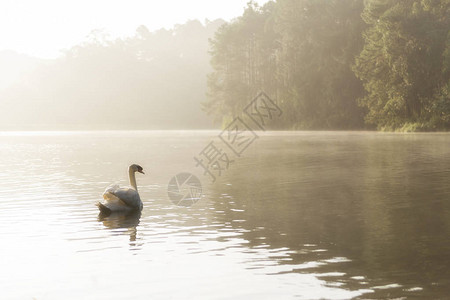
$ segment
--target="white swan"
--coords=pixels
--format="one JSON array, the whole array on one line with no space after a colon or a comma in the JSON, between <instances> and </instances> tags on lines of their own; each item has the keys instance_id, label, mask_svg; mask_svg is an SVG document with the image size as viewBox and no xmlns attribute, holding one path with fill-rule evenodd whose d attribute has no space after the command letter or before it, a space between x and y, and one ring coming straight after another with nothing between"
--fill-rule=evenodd
<instances>
[{"instance_id":1,"label":"white swan","mask_svg":"<svg viewBox=\"0 0 450 300\"><path fill-rule=\"evenodd\" d=\"M135 172L145 174L142 167L136 164L134 164L128 167L129 179L131 187L119 187L119 185L112 185L106 188L103 194L103 198L106 200L102 203L98 202L97 205L101 213L108 214L115 212L121 212L142 211L143 205L138 192L136 183Z\"/></svg>"}]
</instances>

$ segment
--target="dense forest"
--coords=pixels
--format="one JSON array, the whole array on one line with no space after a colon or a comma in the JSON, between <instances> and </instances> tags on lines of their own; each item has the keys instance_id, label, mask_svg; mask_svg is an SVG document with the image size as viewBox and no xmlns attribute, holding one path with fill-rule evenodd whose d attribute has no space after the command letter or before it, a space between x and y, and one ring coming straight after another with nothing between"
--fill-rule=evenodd
<instances>
[{"instance_id":1,"label":"dense forest","mask_svg":"<svg viewBox=\"0 0 450 300\"><path fill-rule=\"evenodd\" d=\"M225 123L232 117L240 114L249 101L261 89L278 102L284 114L271 128L276 129L370 129L412 131L431 130L449 130L450 123L450 0L279 0L260 6L250 1L242 16L221 26L210 43L211 63L214 70L208 76L207 100L203 104L203 109L218 121Z\"/></svg>"},{"instance_id":2,"label":"dense forest","mask_svg":"<svg viewBox=\"0 0 450 300\"><path fill-rule=\"evenodd\" d=\"M279 0L268 2L262 6L250 1L242 15L229 22L220 20L200 22L196 20L151 32L144 26L138 27L134 36L111 40L103 30L93 30L83 43L66 50L61 58L53 60L41 60L5 51L0 52L0 108L4 113L0 121L0 129L184 129L217 128L228 123L235 116L242 115L242 110L259 91L265 91L281 108L283 115L271 124L271 129L301 130L316 129L368 129L410 131L449 130L450 123L450 0Z\"/></svg>"}]
</instances>

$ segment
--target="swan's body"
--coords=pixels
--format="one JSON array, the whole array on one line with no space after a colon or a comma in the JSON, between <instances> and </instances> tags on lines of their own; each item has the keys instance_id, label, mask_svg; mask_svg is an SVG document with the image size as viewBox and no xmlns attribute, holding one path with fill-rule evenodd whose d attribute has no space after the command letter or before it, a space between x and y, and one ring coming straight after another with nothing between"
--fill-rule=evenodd
<instances>
[{"instance_id":1,"label":"swan's body","mask_svg":"<svg viewBox=\"0 0 450 300\"><path fill-rule=\"evenodd\" d=\"M128 168L129 174L129 178L131 187L121 187L118 185L112 185L106 188L103 194L103 198L106 200L102 203L96 203L102 213L110 214L112 212L122 212L141 211L143 207L137 188L135 176L135 172L139 172L144 174L143 169L139 165L133 164Z\"/></svg>"}]
</instances>

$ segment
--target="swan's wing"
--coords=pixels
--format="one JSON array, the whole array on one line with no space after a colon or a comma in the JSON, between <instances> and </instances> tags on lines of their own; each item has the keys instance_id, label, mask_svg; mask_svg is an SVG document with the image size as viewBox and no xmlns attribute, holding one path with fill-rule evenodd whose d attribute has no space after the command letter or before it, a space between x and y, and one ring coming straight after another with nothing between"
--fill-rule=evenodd
<instances>
[{"instance_id":1,"label":"swan's wing","mask_svg":"<svg viewBox=\"0 0 450 300\"><path fill-rule=\"evenodd\" d=\"M141 203L140 197L137 191L132 188L129 188L125 187L123 188L119 188L115 190L112 194L118 198L122 201L127 205L134 208L140 209Z\"/></svg>"},{"instance_id":2,"label":"swan's wing","mask_svg":"<svg viewBox=\"0 0 450 300\"><path fill-rule=\"evenodd\" d=\"M98 202L97 205L100 211L105 214L109 214L112 212L127 212L133 209L128 206L124 202L117 198L117 200L109 200L103 203Z\"/></svg>"},{"instance_id":3,"label":"swan's wing","mask_svg":"<svg viewBox=\"0 0 450 300\"><path fill-rule=\"evenodd\" d=\"M115 196L114 192L120 188L120 186L116 184L115 185L111 185L105 189L104 193L103 194L103 198L108 202L112 201L116 201L120 200L119 198Z\"/></svg>"},{"instance_id":4,"label":"swan's wing","mask_svg":"<svg viewBox=\"0 0 450 300\"><path fill-rule=\"evenodd\" d=\"M105 189L104 193L114 191L120 188L121 187L117 184L113 184L109 186Z\"/></svg>"}]
</instances>

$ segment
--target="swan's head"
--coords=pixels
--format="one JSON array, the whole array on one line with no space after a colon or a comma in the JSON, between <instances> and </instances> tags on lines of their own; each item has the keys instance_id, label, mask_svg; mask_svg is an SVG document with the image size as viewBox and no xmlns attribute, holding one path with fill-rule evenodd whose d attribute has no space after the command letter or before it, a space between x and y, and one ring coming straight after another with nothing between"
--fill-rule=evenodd
<instances>
[{"instance_id":1,"label":"swan's head","mask_svg":"<svg viewBox=\"0 0 450 300\"><path fill-rule=\"evenodd\" d=\"M146 174L143 172L143 168L140 165L134 164L132 164L129 168L130 171L135 172L140 172L138 173Z\"/></svg>"}]
</instances>

